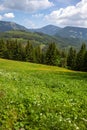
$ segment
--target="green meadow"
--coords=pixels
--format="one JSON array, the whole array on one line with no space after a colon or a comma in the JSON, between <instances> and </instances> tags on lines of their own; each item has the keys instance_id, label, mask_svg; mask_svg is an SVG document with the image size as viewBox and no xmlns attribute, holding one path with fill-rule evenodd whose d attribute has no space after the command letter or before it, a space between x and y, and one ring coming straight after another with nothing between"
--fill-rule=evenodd
<instances>
[{"instance_id":1,"label":"green meadow","mask_svg":"<svg viewBox=\"0 0 87 130\"><path fill-rule=\"evenodd\" d=\"M0 130L87 130L87 73L83 72L79 72L71 71L67 69L56 67L30 63L24 62L12 61L8 60L0 59Z\"/></svg>"}]
</instances>

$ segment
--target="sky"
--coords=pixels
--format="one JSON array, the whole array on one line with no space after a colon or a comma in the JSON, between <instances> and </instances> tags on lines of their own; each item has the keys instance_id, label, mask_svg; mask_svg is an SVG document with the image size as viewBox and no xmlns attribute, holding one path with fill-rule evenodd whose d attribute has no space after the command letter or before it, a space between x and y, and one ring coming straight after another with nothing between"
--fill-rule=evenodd
<instances>
[{"instance_id":1,"label":"sky","mask_svg":"<svg viewBox=\"0 0 87 130\"><path fill-rule=\"evenodd\" d=\"M50 24L55 25L61 27L70 26L83 27L87 28L87 0L0 0L0 20L4 21L8 21L15 22L24 26L28 28L39 28Z\"/></svg>"}]
</instances>

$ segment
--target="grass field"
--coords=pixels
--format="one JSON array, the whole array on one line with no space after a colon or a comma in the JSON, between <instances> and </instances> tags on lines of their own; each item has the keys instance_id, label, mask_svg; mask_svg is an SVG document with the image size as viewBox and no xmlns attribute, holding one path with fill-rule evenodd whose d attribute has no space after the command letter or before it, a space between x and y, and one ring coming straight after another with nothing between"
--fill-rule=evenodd
<instances>
[{"instance_id":1,"label":"grass field","mask_svg":"<svg viewBox=\"0 0 87 130\"><path fill-rule=\"evenodd\" d=\"M77 72L72 71L62 68L55 67L42 65L12 61L0 59L0 130L87 130L87 73Z\"/></svg>"}]
</instances>

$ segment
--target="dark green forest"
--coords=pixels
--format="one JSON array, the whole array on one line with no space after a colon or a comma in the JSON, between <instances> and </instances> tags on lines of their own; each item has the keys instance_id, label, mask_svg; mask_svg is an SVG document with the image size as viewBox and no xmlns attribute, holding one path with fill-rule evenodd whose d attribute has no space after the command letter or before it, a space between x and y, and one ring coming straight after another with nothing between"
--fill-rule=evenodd
<instances>
[{"instance_id":1,"label":"dark green forest","mask_svg":"<svg viewBox=\"0 0 87 130\"><path fill-rule=\"evenodd\" d=\"M17 40L5 40L1 39L0 42L0 58L8 59L13 60L23 61L35 63L50 65L54 66L58 66L68 68L73 70L82 71L87 71L87 53L86 44L84 43L82 43L81 48L77 51L75 48L71 47L69 48L68 53L66 50L62 49L61 50L56 47L56 45L53 41L53 43L50 43L46 46L42 48L40 45L36 46L35 46L29 41L27 41L27 44L23 44Z\"/></svg>"}]
</instances>

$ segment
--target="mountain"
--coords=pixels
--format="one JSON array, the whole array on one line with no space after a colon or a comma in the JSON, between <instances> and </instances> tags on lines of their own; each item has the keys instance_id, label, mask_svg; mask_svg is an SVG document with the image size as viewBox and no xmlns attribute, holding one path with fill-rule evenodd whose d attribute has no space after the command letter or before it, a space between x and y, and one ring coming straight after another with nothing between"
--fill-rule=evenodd
<instances>
[{"instance_id":1,"label":"mountain","mask_svg":"<svg viewBox=\"0 0 87 130\"><path fill-rule=\"evenodd\" d=\"M0 22L0 32L4 32L14 30L23 30L27 31L28 29L23 26L20 25L13 22L1 21Z\"/></svg>"},{"instance_id":2,"label":"mountain","mask_svg":"<svg viewBox=\"0 0 87 130\"><path fill-rule=\"evenodd\" d=\"M20 40L24 42L25 41L26 42L28 40L33 43L38 44L43 44L47 45L48 43L55 42L56 43L57 42L57 38L52 36L49 36L49 35L37 32L38 33L33 32L29 32L25 31L21 30L23 31L19 30L11 30L13 31L0 32L0 38L7 39L16 39Z\"/></svg>"},{"instance_id":3,"label":"mountain","mask_svg":"<svg viewBox=\"0 0 87 130\"><path fill-rule=\"evenodd\" d=\"M46 45L52 42L55 42L58 46L62 48L66 48L72 46L78 48L81 44L82 42L87 40L87 28L71 27L60 28L56 26L52 25L48 25L39 29L28 29L23 26L20 25L13 22L0 21L0 38L2 38L9 39L9 38L13 39L17 39L23 41L23 43L25 43L27 39L28 40L34 44L35 45L39 45L37 44L44 45L42 44Z\"/></svg>"},{"instance_id":4,"label":"mountain","mask_svg":"<svg viewBox=\"0 0 87 130\"><path fill-rule=\"evenodd\" d=\"M29 31L34 32L39 32L50 35L54 35L62 28L52 25L48 25L41 28L37 29L29 29Z\"/></svg>"},{"instance_id":5,"label":"mountain","mask_svg":"<svg viewBox=\"0 0 87 130\"><path fill-rule=\"evenodd\" d=\"M35 45L47 45L52 42L56 43L56 45L60 48L64 48L64 49L69 47L72 46L78 49L81 45L83 41L81 39L75 38L61 38L60 36L54 37L56 36L52 36L45 34L44 34L40 32L28 32L21 30L23 31L17 30L11 30L13 31L1 32L0 34L0 38L7 39L17 39L23 43L26 43L28 39L33 45L37 46Z\"/></svg>"},{"instance_id":6,"label":"mountain","mask_svg":"<svg viewBox=\"0 0 87 130\"><path fill-rule=\"evenodd\" d=\"M52 36L59 37L60 36L62 38L78 38L82 39L87 40L87 28L75 27L68 26L63 28L58 27L53 25L48 25L41 28L35 29L29 29L23 26L13 22L1 21L0 22L0 32L4 32L14 30L21 30L29 32L37 32L41 34L44 33L42 34L47 34Z\"/></svg>"},{"instance_id":7,"label":"mountain","mask_svg":"<svg viewBox=\"0 0 87 130\"><path fill-rule=\"evenodd\" d=\"M34 32L39 32L53 36L57 37L60 36L62 38L79 38L80 39L87 40L87 28L75 27L68 26L63 28L58 27L53 25L48 25L41 28L37 29L29 29L29 31Z\"/></svg>"},{"instance_id":8,"label":"mountain","mask_svg":"<svg viewBox=\"0 0 87 130\"><path fill-rule=\"evenodd\" d=\"M48 25L41 28L37 29L29 29L30 32L39 32L53 36L57 37L60 36L62 38L70 38L68 39L72 38L76 38L80 39L87 40L87 28L75 27L68 26L63 28L58 27L53 25Z\"/></svg>"},{"instance_id":9,"label":"mountain","mask_svg":"<svg viewBox=\"0 0 87 130\"><path fill-rule=\"evenodd\" d=\"M72 27L68 26L66 27L65 27L58 31L55 35L56 37L59 36L65 38L78 38L82 39L87 40L87 28L76 27Z\"/></svg>"}]
</instances>

